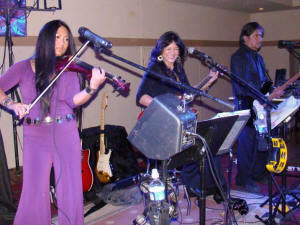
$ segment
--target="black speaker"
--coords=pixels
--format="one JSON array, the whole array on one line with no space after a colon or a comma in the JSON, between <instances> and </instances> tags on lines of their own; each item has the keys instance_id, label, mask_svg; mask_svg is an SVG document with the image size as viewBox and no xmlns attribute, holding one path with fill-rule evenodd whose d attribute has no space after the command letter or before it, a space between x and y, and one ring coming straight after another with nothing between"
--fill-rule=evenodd
<instances>
[{"instance_id":1,"label":"black speaker","mask_svg":"<svg viewBox=\"0 0 300 225\"><path fill-rule=\"evenodd\" d=\"M128 140L147 157L152 159L163 160L167 159L172 156L195 144L195 137L186 134L187 131L195 134L197 122L196 117L192 110L181 102L177 96L170 94L164 94L154 98L150 105L146 108L143 114L136 124L135 126L128 136Z\"/></svg>"}]
</instances>

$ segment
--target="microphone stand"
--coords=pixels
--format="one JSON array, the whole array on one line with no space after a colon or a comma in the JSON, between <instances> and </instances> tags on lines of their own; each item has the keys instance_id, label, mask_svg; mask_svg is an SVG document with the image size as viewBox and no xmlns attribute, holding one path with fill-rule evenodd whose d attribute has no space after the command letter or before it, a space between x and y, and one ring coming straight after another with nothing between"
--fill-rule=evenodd
<instances>
[{"instance_id":1,"label":"microphone stand","mask_svg":"<svg viewBox=\"0 0 300 225\"><path fill-rule=\"evenodd\" d=\"M9 67L13 65L13 56L12 47L13 45L11 33L10 13L10 8L8 7L4 10L6 10L6 27L5 42L7 42L9 59ZM13 131L14 149L15 157L16 171L17 175L20 175L19 154L18 151L17 129L17 123L16 119L12 116ZM20 102L20 97L15 87L14 87L11 92L11 97L14 102L17 97L17 101Z\"/></svg>"},{"instance_id":2,"label":"microphone stand","mask_svg":"<svg viewBox=\"0 0 300 225\"><path fill-rule=\"evenodd\" d=\"M186 91L193 94L203 96L229 108L232 110L234 109L234 105L228 103L221 99L217 98L202 91L196 88L194 88L189 85L188 85L175 81L172 79L161 74L144 67L133 62L116 55L107 49L100 48L98 47L93 48L98 52L114 58L120 61L130 65L141 70L149 73L153 76L160 79L160 80L169 84L181 90Z\"/></svg>"},{"instance_id":3,"label":"microphone stand","mask_svg":"<svg viewBox=\"0 0 300 225\"><path fill-rule=\"evenodd\" d=\"M267 138L268 152L269 158L272 154L271 129L271 110L272 108L276 109L277 108L276 104L273 103L265 96L259 91L251 85L246 82L235 74L231 72L226 71L217 63L210 57L201 57L200 59L210 66L212 68L214 68L220 72L227 76L240 85L243 86L246 90L250 91L253 96L261 103L266 105L265 110L266 110L267 132L266 136ZM267 220L262 219L256 215L255 217L265 224L271 225L272 224L276 224L274 220L274 216L272 210L273 205L272 202L272 176L271 172L269 172L268 180L268 184L269 206L269 216Z\"/></svg>"},{"instance_id":4,"label":"microphone stand","mask_svg":"<svg viewBox=\"0 0 300 225\"><path fill-rule=\"evenodd\" d=\"M298 53L297 52L294 47L295 46L290 46L286 48L291 55L293 55L300 63L300 54Z\"/></svg>"}]
</instances>

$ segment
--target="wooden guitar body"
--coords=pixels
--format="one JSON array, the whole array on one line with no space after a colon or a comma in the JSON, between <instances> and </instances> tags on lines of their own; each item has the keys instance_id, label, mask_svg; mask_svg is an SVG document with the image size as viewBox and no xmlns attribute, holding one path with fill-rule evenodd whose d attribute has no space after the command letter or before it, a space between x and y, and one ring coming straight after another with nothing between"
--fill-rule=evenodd
<instances>
[{"instance_id":1,"label":"wooden guitar body","mask_svg":"<svg viewBox=\"0 0 300 225\"><path fill-rule=\"evenodd\" d=\"M83 192L89 192L92 187L94 179L93 176L92 170L89 163L90 155L91 154L89 149L85 149L87 150L82 150L82 163L81 161L82 169L82 176Z\"/></svg>"}]
</instances>

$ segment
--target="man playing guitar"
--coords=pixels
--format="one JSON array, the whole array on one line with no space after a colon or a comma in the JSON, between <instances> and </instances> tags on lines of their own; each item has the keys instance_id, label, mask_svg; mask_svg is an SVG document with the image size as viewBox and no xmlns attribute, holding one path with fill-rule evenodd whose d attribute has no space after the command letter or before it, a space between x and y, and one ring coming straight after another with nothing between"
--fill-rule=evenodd
<instances>
[{"instance_id":1,"label":"man playing guitar","mask_svg":"<svg viewBox=\"0 0 300 225\"><path fill-rule=\"evenodd\" d=\"M252 22L247 24L242 28L239 41L240 43L240 48L231 56L231 72L235 74L258 90L265 94L270 91L270 97L275 98L279 97L284 93L282 89L276 88L271 93L271 80L266 71L265 65L262 56L258 52L262 45L262 41L264 34L264 28L256 22ZM238 172L236 179L236 184L243 187L250 192L260 192L259 188L254 181L261 181L265 177L266 171L265 167L267 160L268 152L259 152L259 149L256 149L257 146L256 131L253 125L253 119L256 117L252 111L251 117L247 124L241 133L238 140L237 159ZM245 89L237 83L233 81L233 91L236 110L252 109L253 101L255 100L253 94Z\"/></svg>"}]
</instances>

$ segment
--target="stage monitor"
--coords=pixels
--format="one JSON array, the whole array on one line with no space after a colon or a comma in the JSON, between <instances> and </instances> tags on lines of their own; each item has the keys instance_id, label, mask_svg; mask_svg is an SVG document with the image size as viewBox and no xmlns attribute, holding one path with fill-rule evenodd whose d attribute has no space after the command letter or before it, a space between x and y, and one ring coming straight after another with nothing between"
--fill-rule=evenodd
<instances>
[{"instance_id":1,"label":"stage monitor","mask_svg":"<svg viewBox=\"0 0 300 225\"><path fill-rule=\"evenodd\" d=\"M164 160L195 144L195 137L186 134L187 131L192 133L196 132L197 121L194 113L188 106L184 106L177 96L170 94L164 94L154 98L150 105L146 108L144 112L129 135L128 140L140 151L148 158L160 160Z\"/></svg>"}]
</instances>

